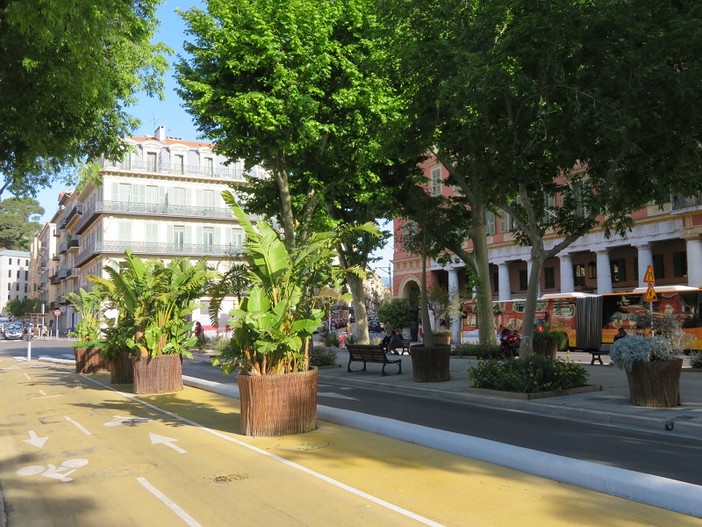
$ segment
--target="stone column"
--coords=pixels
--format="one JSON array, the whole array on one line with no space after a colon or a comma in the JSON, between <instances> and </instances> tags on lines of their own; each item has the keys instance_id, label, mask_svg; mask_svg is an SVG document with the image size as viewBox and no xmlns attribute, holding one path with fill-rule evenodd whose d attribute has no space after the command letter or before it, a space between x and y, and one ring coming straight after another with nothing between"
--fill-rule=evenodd
<instances>
[{"instance_id":1,"label":"stone column","mask_svg":"<svg viewBox=\"0 0 702 527\"><path fill-rule=\"evenodd\" d=\"M608 251L605 249L595 251L597 259L597 293L602 294L612 292L612 285L610 261L608 255Z\"/></svg>"},{"instance_id":2,"label":"stone column","mask_svg":"<svg viewBox=\"0 0 702 527\"><path fill-rule=\"evenodd\" d=\"M686 239L687 268L688 284L689 286L698 287L702 286L702 239L697 238Z\"/></svg>"},{"instance_id":3,"label":"stone column","mask_svg":"<svg viewBox=\"0 0 702 527\"><path fill-rule=\"evenodd\" d=\"M499 300L511 300L511 287L509 270L509 266L508 262L502 262L497 264L498 266L498 276Z\"/></svg>"},{"instance_id":4,"label":"stone column","mask_svg":"<svg viewBox=\"0 0 702 527\"><path fill-rule=\"evenodd\" d=\"M652 265L653 263L651 245L647 243L644 244L636 245L638 252L638 283L639 287L646 287L647 285L644 281L645 275L648 265Z\"/></svg>"},{"instance_id":5,"label":"stone column","mask_svg":"<svg viewBox=\"0 0 702 527\"><path fill-rule=\"evenodd\" d=\"M572 260L570 254L566 253L566 254L559 255L560 265L560 292L571 292L575 290Z\"/></svg>"}]
</instances>

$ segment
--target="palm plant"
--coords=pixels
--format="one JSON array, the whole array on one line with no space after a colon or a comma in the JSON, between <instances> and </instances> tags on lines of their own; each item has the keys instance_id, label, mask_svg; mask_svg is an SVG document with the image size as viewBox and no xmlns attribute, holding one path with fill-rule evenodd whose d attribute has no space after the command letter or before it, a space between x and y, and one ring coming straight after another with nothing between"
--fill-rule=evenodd
<instances>
[{"instance_id":1,"label":"palm plant","mask_svg":"<svg viewBox=\"0 0 702 527\"><path fill-rule=\"evenodd\" d=\"M259 222L254 226L229 191L222 196L230 206L246 234L243 257L247 264L247 278L251 286L239 307L231 311L233 332L232 345L212 362L227 374L239 368L244 375L265 375L307 371L310 363L309 352L310 337L321 324L324 312L321 308L327 299L341 297L329 284L337 283L342 271L339 266L333 264L341 232L321 232L312 234L304 245L288 248L277 231L265 222ZM371 223L354 229L372 233L378 230ZM360 268L353 272L363 273Z\"/></svg>"},{"instance_id":2,"label":"palm plant","mask_svg":"<svg viewBox=\"0 0 702 527\"><path fill-rule=\"evenodd\" d=\"M192 330L192 322L186 322L186 317L194 310L194 303L203 293L207 280L213 276L213 271L208 270L203 260L194 265L187 260L176 258L167 265L157 260L143 260L126 250L125 260L114 266L104 266L109 278L90 277L109 305L120 312L111 329L114 334L125 336L119 328L133 328L132 333L125 337L124 344L134 353L143 357L150 357L169 354L189 354L189 349L197 342Z\"/></svg>"},{"instance_id":3,"label":"palm plant","mask_svg":"<svg viewBox=\"0 0 702 527\"><path fill-rule=\"evenodd\" d=\"M74 347L87 348L95 347L99 344L101 333L100 327L101 323L101 303L95 292L89 292L81 287L78 293L70 292L65 295L65 299L72 303L75 310L80 316L80 320L78 321L72 334L78 339L73 345Z\"/></svg>"}]
</instances>

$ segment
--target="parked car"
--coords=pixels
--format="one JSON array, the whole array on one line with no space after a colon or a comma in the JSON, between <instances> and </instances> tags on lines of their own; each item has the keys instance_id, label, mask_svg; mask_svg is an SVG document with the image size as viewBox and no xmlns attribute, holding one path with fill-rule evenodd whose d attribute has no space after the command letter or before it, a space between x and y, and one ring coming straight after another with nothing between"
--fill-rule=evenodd
<instances>
[{"instance_id":1,"label":"parked car","mask_svg":"<svg viewBox=\"0 0 702 527\"><path fill-rule=\"evenodd\" d=\"M10 323L6 324L3 332L5 340L17 340L22 339L23 335L23 328L21 323L15 322Z\"/></svg>"},{"instance_id":2,"label":"parked car","mask_svg":"<svg viewBox=\"0 0 702 527\"><path fill-rule=\"evenodd\" d=\"M368 328L369 332L379 333L383 332L383 325L376 319L371 319L368 323Z\"/></svg>"}]
</instances>

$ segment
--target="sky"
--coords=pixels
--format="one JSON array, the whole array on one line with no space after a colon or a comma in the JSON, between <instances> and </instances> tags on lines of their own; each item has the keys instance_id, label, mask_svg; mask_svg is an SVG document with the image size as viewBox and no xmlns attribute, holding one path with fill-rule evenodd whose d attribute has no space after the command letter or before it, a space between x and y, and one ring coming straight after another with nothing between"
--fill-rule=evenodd
<instances>
[{"instance_id":1,"label":"sky","mask_svg":"<svg viewBox=\"0 0 702 527\"><path fill-rule=\"evenodd\" d=\"M159 125L166 126L166 135L191 140L206 139L199 134L191 117L182 106L182 102L175 90L177 85L174 75L174 70L172 66L165 75L164 101L141 95L137 104L130 109L130 113L141 120L141 126L134 131L134 136L152 135ZM171 66L183 55L183 43L186 39L185 24L180 15L176 14L176 9L186 10L191 7L206 8L203 0L165 0L158 9L159 28L154 40L164 42L173 49L174 53L169 59ZM59 192L70 189L60 183L56 183L50 188L44 189L38 193L37 199L45 210L42 222L49 221L57 209ZM392 239L390 239L383 250L375 254L383 259L373 266L384 281L388 279L387 269L393 256Z\"/></svg>"}]
</instances>

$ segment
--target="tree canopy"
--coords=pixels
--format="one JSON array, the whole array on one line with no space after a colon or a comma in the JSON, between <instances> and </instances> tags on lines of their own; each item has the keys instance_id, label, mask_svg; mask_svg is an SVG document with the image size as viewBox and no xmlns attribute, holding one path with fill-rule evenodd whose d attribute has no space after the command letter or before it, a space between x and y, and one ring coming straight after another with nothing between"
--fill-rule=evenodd
<instances>
[{"instance_id":1,"label":"tree canopy","mask_svg":"<svg viewBox=\"0 0 702 527\"><path fill-rule=\"evenodd\" d=\"M125 148L120 140L131 133L138 121L127 113L127 108L135 102L135 93L142 90L151 95L161 95L162 76L168 64L163 54L169 50L165 45L151 42L157 23L155 12L160 0L4 0L0 4L0 174L3 178L0 191L9 190L15 195L36 195L37 190L48 185L61 170L83 159L105 155L116 158Z\"/></svg>"},{"instance_id":2,"label":"tree canopy","mask_svg":"<svg viewBox=\"0 0 702 527\"><path fill-rule=\"evenodd\" d=\"M378 30L372 0L321 3L314 0L208 0L206 12L193 8L183 14L194 41L184 44L190 58L181 60L177 68L182 95L200 130L230 159L244 158L248 166L262 165L272 178L250 181L250 192L238 188L245 210L276 218L282 227L287 245L303 244L311 232L334 229L344 225L361 225L379 218L391 218L396 207L380 177L401 179L401 171L394 170L381 141L386 127L397 116L397 98L385 75L376 73L377 58L387 50L375 36ZM355 238L341 240L339 254L343 267L367 266L369 253L380 245L380 240L365 233ZM353 291L358 323L365 324L362 288L353 272L347 277Z\"/></svg>"},{"instance_id":3,"label":"tree canopy","mask_svg":"<svg viewBox=\"0 0 702 527\"><path fill-rule=\"evenodd\" d=\"M515 220L514 241L531 247L532 265L524 324L526 336L531 336L533 314L543 262L594 227L626 233L630 213L653 201L665 202L672 192L694 193L700 189L702 117L698 85L702 60L696 51L702 43L702 6L691 0L676 2L594 0L566 2L550 0L444 1L384 2L390 17L386 26L394 43L391 66L399 69L413 131L420 139L406 143L433 151L450 173L447 183L457 186L470 202L474 227L487 210L501 208ZM562 240L549 248L543 242L548 233L558 233ZM472 237L475 248L485 262L488 254L479 246L485 235ZM484 267L479 270L483 290L489 278ZM487 310L483 321L492 319Z\"/></svg>"},{"instance_id":4,"label":"tree canopy","mask_svg":"<svg viewBox=\"0 0 702 527\"><path fill-rule=\"evenodd\" d=\"M37 201L31 198L9 198L0 202L0 247L12 250L29 250L32 238L37 234L41 227L40 220L44 213L44 210Z\"/></svg>"}]
</instances>

